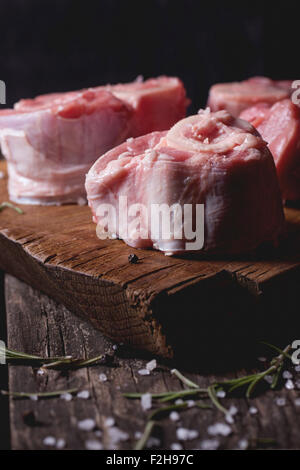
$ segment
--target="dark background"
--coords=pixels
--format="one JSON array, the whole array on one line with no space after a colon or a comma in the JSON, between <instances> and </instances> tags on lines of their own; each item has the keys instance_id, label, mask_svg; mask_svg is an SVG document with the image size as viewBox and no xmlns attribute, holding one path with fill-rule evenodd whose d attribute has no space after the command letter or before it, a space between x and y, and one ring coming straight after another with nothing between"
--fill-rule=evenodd
<instances>
[{"instance_id":1,"label":"dark background","mask_svg":"<svg viewBox=\"0 0 300 470\"><path fill-rule=\"evenodd\" d=\"M182 78L193 101L191 111L195 111L206 103L207 91L212 82L239 80L252 75L262 74L276 78L300 78L299 68L300 18L296 1L276 2L251 2L178 0L0 0L0 78L7 83L7 103L10 107L17 100L45 92L70 90L107 83L130 81L140 74L146 78L163 74L176 75Z\"/></svg>"}]
</instances>

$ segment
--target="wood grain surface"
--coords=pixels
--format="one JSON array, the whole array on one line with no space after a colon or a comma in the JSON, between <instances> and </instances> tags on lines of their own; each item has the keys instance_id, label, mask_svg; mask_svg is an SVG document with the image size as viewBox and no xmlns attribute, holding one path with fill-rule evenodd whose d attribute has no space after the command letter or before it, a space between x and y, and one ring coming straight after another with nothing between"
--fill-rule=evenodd
<instances>
[{"instance_id":1,"label":"wood grain surface","mask_svg":"<svg viewBox=\"0 0 300 470\"><path fill-rule=\"evenodd\" d=\"M145 360L138 357L125 357L117 353L114 357L114 366L99 365L75 371L49 371L41 377L33 367L9 366L9 391L47 392L74 387L90 391L90 398L86 400L75 397L68 403L59 398L43 399L36 401L9 398L10 412L11 444L12 449L52 449L44 444L44 438L51 436L65 440L67 449L86 449L90 440L96 440L105 448L133 449L136 439L134 433L143 431L149 412L143 411L140 402L126 399L121 395L125 392L162 392L184 388L177 378L171 375L169 366L158 360L158 368L148 376L142 377L137 371L145 367ZM77 318L63 306L7 274L5 290L9 347L22 351L46 356L68 354L76 356L91 357L100 353L113 353L113 344L108 341L85 320ZM239 448L241 440L246 439L251 448L263 447L282 449L300 449L300 407L295 406L295 400L300 397L300 389L288 390L282 387L277 391L263 392L250 400L240 397L221 400L225 407L233 405L239 408L229 437L218 437L219 449L232 449ZM180 413L180 421L174 422L167 417L160 420L154 434L160 440L154 446L159 449L170 449L172 443L177 442L176 429L182 427L199 431L199 438L181 443L185 449L200 449L206 439L212 438L208 433L208 426L224 420L224 415L215 408L203 410L192 408ZM232 378L251 371L256 371L264 365L257 360L257 354L248 349L246 356L252 360L252 366L246 370L246 361L242 360L242 367L230 362L226 373L216 373L208 355L204 358L210 372L205 374L181 370L192 380L204 387L218 379ZM128 434L128 440L113 444L106 420L109 416L113 417L117 427ZM78 429L78 421L92 417L96 423L95 430L88 432ZM276 398L285 398L286 405L280 408L276 403ZM108 382L100 382L99 373L107 374ZM295 383L300 380L300 375L292 368ZM252 415L248 412L251 406L257 407L257 413ZM0 366L0 373L6 373L8 367ZM102 433L99 438L96 432L96 428ZM0 397L0 404L7 398ZM296 332L299 325L293 324ZM243 349L235 353L242 355ZM269 439L265 445L262 439ZM1 419L0 428L5 424ZM225 361L223 353L221 359Z\"/></svg>"},{"instance_id":2,"label":"wood grain surface","mask_svg":"<svg viewBox=\"0 0 300 470\"><path fill-rule=\"evenodd\" d=\"M206 338L215 326L214 322L218 321L221 329L227 327L239 334L239 328L245 326L248 311L253 317L257 314L262 315L261 306L266 306L266 299L273 299L269 292L287 289L291 285L299 285L300 275L300 211L296 209L286 209L287 233L278 249L265 248L237 259L204 259L167 257L156 251L135 250L118 240L101 241L97 239L89 208L72 205L57 207L23 206L24 214L20 215L9 208L0 212L0 268L42 291L74 313L89 319L92 324L115 342L122 342L168 358L187 350L195 343L193 336L201 330ZM0 201L7 201L7 176L0 180ZM135 252L139 258L139 264L129 264L127 256ZM5 163L1 162L1 170L6 174Z\"/></svg>"}]
</instances>

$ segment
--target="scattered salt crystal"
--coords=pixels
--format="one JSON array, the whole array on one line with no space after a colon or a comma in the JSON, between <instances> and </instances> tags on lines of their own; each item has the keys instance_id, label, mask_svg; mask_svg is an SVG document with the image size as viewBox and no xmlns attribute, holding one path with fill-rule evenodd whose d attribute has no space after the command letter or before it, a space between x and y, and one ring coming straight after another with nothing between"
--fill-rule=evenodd
<instances>
[{"instance_id":1,"label":"scattered salt crystal","mask_svg":"<svg viewBox=\"0 0 300 470\"><path fill-rule=\"evenodd\" d=\"M142 433L140 431L136 431L134 435L135 439L139 440L142 436Z\"/></svg>"},{"instance_id":2,"label":"scattered salt crystal","mask_svg":"<svg viewBox=\"0 0 300 470\"><path fill-rule=\"evenodd\" d=\"M182 441L192 440L197 438L199 435L198 431L194 430L190 430L185 428L178 428L176 431L177 438Z\"/></svg>"},{"instance_id":3,"label":"scattered salt crystal","mask_svg":"<svg viewBox=\"0 0 300 470\"><path fill-rule=\"evenodd\" d=\"M238 412L238 408L236 406L232 405L233 406L230 406L229 410L229 414L232 416L236 415Z\"/></svg>"},{"instance_id":4,"label":"scattered salt crystal","mask_svg":"<svg viewBox=\"0 0 300 470\"><path fill-rule=\"evenodd\" d=\"M143 83L144 79L143 75L138 75L135 80L136 83Z\"/></svg>"},{"instance_id":5,"label":"scattered salt crystal","mask_svg":"<svg viewBox=\"0 0 300 470\"><path fill-rule=\"evenodd\" d=\"M34 401L38 401L38 396L36 395L30 395L30 400Z\"/></svg>"},{"instance_id":6,"label":"scattered salt crystal","mask_svg":"<svg viewBox=\"0 0 300 470\"><path fill-rule=\"evenodd\" d=\"M105 419L105 425L108 427L113 427L115 425L115 421L113 417L109 417Z\"/></svg>"},{"instance_id":7,"label":"scattered salt crystal","mask_svg":"<svg viewBox=\"0 0 300 470\"><path fill-rule=\"evenodd\" d=\"M252 415L256 415L258 413L258 409L256 407L252 406L249 408L249 413Z\"/></svg>"},{"instance_id":8,"label":"scattered salt crystal","mask_svg":"<svg viewBox=\"0 0 300 470\"><path fill-rule=\"evenodd\" d=\"M56 442L56 441L55 437L51 436L48 436L44 438L43 443L46 446L55 446Z\"/></svg>"},{"instance_id":9,"label":"scattered salt crystal","mask_svg":"<svg viewBox=\"0 0 300 470\"><path fill-rule=\"evenodd\" d=\"M282 407L286 405L286 399L282 397L277 397L275 400L275 404L276 402L277 406Z\"/></svg>"},{"instance_id":10,"label":"scattered salt crystal","mask_svg":"<svg viewBox=\"0 0 300 470\"><path fill-rule=\"evenodd\" d=\"M60 394L60 398L63 400L67 401L71 401L73 398L72 394L68 393L66 393L61 395Z\"/></svg>"},{"instance_id":11,"label":"scattered salt crystal","mask_svg":"<svg viewBox=\"0 0 300 470\"><path fill-rule=\"evenodd\" d=\"M297 365L295 368L296 373L297 372L300 372L300 365Z\"/></svg>"},{"instance_id":12,"label":"scattered salt crystal","mask_svg":"<svg viewBox=\"0 0 300 470\"><path fill-rule=\"evenodd\" d=\"M195 401L193 400L187 400L187 402L186 402L188 407L190 408L195 406Z\"/></svg>"},{"instance_id":13,"label":"scattered salt crystal","mask_svg":"<svg viewBox=\"0 0 300 470\"><path fill-rule=\"evenodd\" d=\"M57 449L61 449L65 448L66 444L66 443L65 439L61 438L59 439L58 439L56 443L56 447Z\"/></svg>"},{"instance_id":14,"label":"scattered salt crystal","mask_svg":"<svg viewBox=\"0 0 300 470\"><path fill-rule=\"evenodd\" d=\"M223 390L218 390L216 394L218 398L225 398L226 396L226 392Z\"/></svg>"},{"instance_id":15,"label":"scattered salt crystal","mask_svg":"<svg viewBox=\"0 0 300 470\"><path fill-rule=\"evenodd\" d=\"M184 403L185 402L181 399L177 399L175 402L176 405L180 405Z\"/></svg>"},{"instance_id":16,"label":"scattered salt crystal","mask_svg":"<svg viewBox=\"0 0 300 470\"><path fill-rule=\"evenodd\" d=\"M79 198L77 199L77 203L79 206L83 206L87 204L87 200L84 198Z\"/></svg>"},{"instance_id":17,"label":"scattered salt crystal","mask_svg":"<svg viewBox=\"0 0 300 470\"><path fill-rule=\"evenodd\" d=\"M234 423L234 419L233 416L229 413L227 413L225 417L225 419L228 424L232 424Z\"/></svg>"},{"instance_id":18,"label":"scattered salt crystal","mask_svg":"<svg viewBox=\"0 0 300 470\"><path fill-rule=\"evenodd\" d=\"M106 374L102 373L100 373L99 376L99 380L102 382L106 382L108 380Z\"/></svg>"},{"instance_id":19,"label":"scattered salt crystal","mask_svg":"<svg viewBox=\"0 0 300 470\"><path fill-rule=\"evenodd\" d=\"M131 143L132 143L134 139L132 138L134 137L131 137L127 139L126 142Z\"/></svg>"},{"instance_id":20,"label":"scattered salt crystal","mask_svg":"<svg viewBox=\"0 0 300 470\"><path fill-rule=\"evenodd\" d=\"M289 390L293 390L295 387L293 382L291 381L293 380L287 380L285 384L285 388Z\"/></svg>"},{"instance_id":21,"label":"scattered salt crystal","mask_svg":"<svg viewBox=\"0 0 300 470\"><path fill-rule=\"evenodd\" d=\"M102 431L98 430L95 431L95 436L97 437L101 437L102 435Z\"/></svg>"},{"instance_id":22,"label":"scattered salt crystal","mask_svg":"<svg viewBox=\"0 0 300 470\"><path fill-rule=\"evenodd\" d=\"M207 138L204 139L204 144L209 144L209 139Z\"/></svg>"},{"instance_id":23,"label":"scattered salt crystal","mask_svg":"<svg viewBox=\"0 0 300 470\"><path fill-rule=\"evenodd\" d=\"M3 171L0 171L0 179L2 179L6 176L5 175Z\"/></svg>"},{"instance_id":24,"label":"scattered salt crystal","mask_svg":"<svg viewBox=\"0 0 300 470\"><path fill-rule=\"evenodd\" d=\"M217 450L218 448L220 443L219 442L217 439L205 439L207 440L203 440L200 445L201 450Z\"/></svg>"},{"instance_id":25,"label":"scattered salt crystal","mask_svg":"<svg viewBox=\"0 0 300 470\"><path fill-rule=\"evenodd\" d=\"M182 444L176 443L172 443L170 446L171 450L177 451L175 450L181 450L183 449L181 445Z\"/></svg>"},{"instance_id":26,"label":"scattered salt crystal","mask_svg":"<svg viewBox=\"0 0 300 470\"><path fill-rule=\"evenodd\" d=\"M118 348L118 345L114 344L112 347L112 348L115 352Z\"/></svg>"},{"instance_id":27,"label":"scattered salt crystal","mask_svg":"<svg viewBox=\"0 0 300 470\"><path fill-rule=\"evenodd\" d=\"M295 385L297 389L300 389L300 380L296 380Z\"/></svg>"},{"instance_id":28,"label":"scattered salt crystal","mask_svg":"<svg viewBox=\"0 0 300 470\"><path fill-rule=\"evenodd\" d=\"M172 422L173 421L178 421L180 418L180 416L178 412L174 411L172 411L169 416Z\"/></svg>"},{"instance_id":29,"label":"scattered salt crystal","mask_svg":"<svg viewBox=\"0 0 300 470\"><path fill-rule=\"evenodd\" d=\"M300 407L300 398L298 398L294 400L294 402L295 406Z\"/></svg>"},{"instance_id":30,"label":"scattered salt crystal","mask_svg":"<svg viewBox=\"0 0 300 470\"><path fill-rule=\"evenodd\" d=\"M269 375L266 375L264 378L264 379L268 384L272 384L273 380L273 377Z\"/></svg>"},{"instance_id":31,"label":"scattered salt crystal","mask_svg":"<svg viewBox=\"0 0 300 470\"><path fill-rule=\"evenodd\" d=\"M41 369L40 368L37 372L37 375L42 376L45 374L45 370Z\"/></svg>"},{"instance_id":32,"label":"scattered salt crystal","mask_svg":"<svg viewBox=\"0 0 300 470\"><path fill-rule=\"evenodd\" d=\"M146 364L146 369L150 371L151 372L157 368L157 361L154 359L152 360Z\"/></svg>"},{"instance_id":33,"label":"scattered salt crystal","mask_svg":"<svg viewBox=\"0 0 300 470\"><path fill-rule=\"evenodd\" d=\"M89 399L90 397L90 392L88 390L84 390L80 392L77 395L78 398L85 399Z\"/></svg>"},{"instance_id":34,"label":"scattered salt crystal","mask_svg":"<svg viewBox=\"0 0 300 470\"><path fill-rule=\"evenodd\" d=\"M150 371L147 369L141 369L138 371L139 375L143 376L150 375Z\"/></svg>"},{"instance_id":35,"label":"scattered salt crystal","mask_svg":"<svg viewBox=\"0 0 300 470\"><path fill-rule=\"evenodd\" d=\"M143 410L145 411L151 409L152 405L152 397L150 393L146 393L141 396L141 405Z\"/></svg>"},{"instance_id":36,"label":"scattered salt crystal","mask_svg":"<svg viewBox=\"0 0 300 470\"><path fill-rule=\"evenodd\" d=\"M129 434L121 430L116 427L109 427L108 432L109 437L112 445L116 444L121 441L127 441L129 438Z\"/></svg>"},{"instance_id":37,"label":"scattered salt crystal","mask_svg":"<svg viewBox=\"0 0 300 470\"><path fill-rule=\"evenodd\" d=\"M241 439L238 443L238 448L241 450L246 450L248 448L249 444L247 439Z\"/></svg>"},{"instance_id":38,"label":"scattered salt crystal","mask_svg":"<svg viewBox=\"0 0 300 470\"><path fill-rule=\"evenodd\" d=\"M103 446L101 442L97 440L91 439L86 441L85 442L85 448L88 450L103 450Z\"/></svg>"},{"instance_id":39,"label":"scattered salt crystal","mask_svg":"<svg viewBox=\"0 0 300 470\"><path fill-rule=\"evenodd\" d=\"M208 427L208 434L215 436L219 435L226 436L230 435L232 431L230 427L227 424L223 423L217 423Z\"/></svg>"},{"instance_id":40,"label":"scattered salt crystal","mask_svg":"<svg viewBox=\"0 0 300 470\"><path fill-rule=\"evenodd\" d=\"M290 372L286 370L287 371L284 371L282 376L283 376L284 379L292 379L293 377L294 376L290 373L292 372Z\"/></svg>"},{"instance_id":41,"label":"scattered salt crystal","mask_svg":"<svg viewBox=\"0 0 300 470\"><path fill-rule=\"evenodd\" d=\"M259 362L266 362L267 361L266 357L259 357L257 358Z\"/></svg>"},{"instance_id":42,"label":"scattered salt crystal","mask_svg":"<svg viewBox=\"0 0 300 470\"><path fill-rule=\"evenodd\" d=\"M80 430L87 431L91 431L95 428L96 424L95 420L93 419L86 419L78 422L78 427Z\"/></svg>"},{"instance_id":43,"label":"scattered salt crystal","mask_svg":"<svg viewBox=\"0 0 300 470\"><path fill-rule=\"evenodd\" d=\"M148 440L146 445L147 447L148 448L159 447L161 443L159 439L155 437L151 436Z\"/></svg>"}]
</instances>

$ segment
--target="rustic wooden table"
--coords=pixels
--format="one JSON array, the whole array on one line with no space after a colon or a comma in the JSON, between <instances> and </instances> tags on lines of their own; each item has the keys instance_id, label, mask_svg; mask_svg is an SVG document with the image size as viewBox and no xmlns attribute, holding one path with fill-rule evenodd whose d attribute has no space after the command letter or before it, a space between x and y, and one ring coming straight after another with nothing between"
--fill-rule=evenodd
<instances>
[{"instance_id":1,"label":"rustic wooden table","mask_svg":"<svg viewBox=\"0 0 300 470\"><path fill-rule=\"evenodd\" d=\"M76 388L89 391L90 398L86 399L75 396L70 402L59 398L33 400L0 397L1 422L0 427L0 449L35 449L56 448L45 445L45 438L54 437L59 446L69 449L83 449L95 447L133 449L136 439L136 433L143 431L149 411L143 411L140 402L122 397L123 392L158 392L181 389L183 385L176 377L172 376L168 365L159 363L157 369L147 376L141 376L138 371L143 369L148 359L129 357L115 353L113 365L99 365L72 371L59 371L49 370L42 376L30 366L0 366L0 387L11 391L40 392ZM170 449L173 443L179 443L175 429L181 427L198 431L200 437L180 443L184 449L199 449L205 445L216 446L221 449L233 449L245 446L245 439L250 447L300 448L300 407L295 406L295 401L300 395L298 389L288 390L283 387L277 391L267 391L250 400L240 397L225 400L227 408L234 404L238 410L234 423L230 424L232 431L230 435L216 438L208 435L208 426L219 422L224 424L224 415L218 410L193 408L180 412L180 420L175 422L167 417L159 421L151 444L160 449ZM96 330L85 321L71 314L67 309L13 277L1 274L1 338L5 338L6 327L9 348L40 355L69 355L84 357L91 357L103 352L114 353L113 344L108 341ZM217 378L212 374L185 373L203 387ZM80 429L77 423L86 419L95 420L95 428L89 431ZM227 373L221 377L233 377L244 370ZM278 406L277 398L286 399L285 406ZM103 382L99 378L100 373L106 374L108 380ZM258 408L256 415L249 412L250 406ZM297 374L292 367L295 378L293 382L297 382ZM114 427L107 418L114 418Z\"/></svg>"}]
</instances>

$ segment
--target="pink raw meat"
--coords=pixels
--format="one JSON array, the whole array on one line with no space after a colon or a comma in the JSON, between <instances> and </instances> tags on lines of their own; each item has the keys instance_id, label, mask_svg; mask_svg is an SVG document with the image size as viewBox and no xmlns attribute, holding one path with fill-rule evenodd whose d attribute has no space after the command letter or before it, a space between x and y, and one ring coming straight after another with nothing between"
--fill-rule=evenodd
<instances>
[{"instance_id":1,"label":"pink raw meat","mask_svg":"<svg viewBox=\"0 0 300 470\"><path fill-rule=\"evenodd\" d=\"M274 158L283 199L293 201L300 200L300 109L288 99L275 103L272 107L265 105L256 106L249 108L242 112L240 117L250 122L255 126L265 141L269 144L269 148Z\"/></svg>"},{"instance_id":2,"label":"pink raw meat","mask_svg":"<svg viewBox=\"0 0 300 470\"><path fill-rule=\"evenodd\" d=\"M170 77L161 77L143 82L135 82L123 85L110 85L72 92L43 95L32 99L21 100L11 109L0 111L0 139L2 151L8 162L9 182L9 192L11 200L21 203L38 204L58 204L72 202L84 202L86 196L84 186L85 175L98 157L131 136L135 136L154 131L167 129L185 115L188 102L183 84L179 79Z\"/></svg>"},{"instance_id":3,"label":"pink raw meat","mask_svg":"<svg viewBox=\"0 0 300 470\"><path fill-rule=\"evenodd\" d=\"M88 199L97 227L98 236L102 237L108 227L112 238L120 238L133 247L142 248L152 247L170 255L186 251L186 238L178 239L173 231L168 239L156 236L158 230L153 230L149 216L152 204L178 204L182 209L185 204L192 204L194 211L197 204L204 204L204 252L228 254L235 254L254 249L263 242L277 239L282 230L284 217L274 162L272 156L265 143L252 126L245 121L233 118L226 110L212 113L207 110L180 121L167 132L156 132L135 139L131 139L100 157L90 170L86 179L86 187ZM134 204L143 204L147 209L147 213L142 212L139 226L130 225L130 215L127 228L124 223L124 214L118 212L121 197L127 197L128 208ZM116 208L117 218L108 212L105 227L102 211L106 206ZM182 227L188 221L180 219ZM177 215L173 214L174 229Z\"/></svg>"},{"instance_id":4,"label":"pink raw meat","mask_svg":"<svg viewBox=\"0 0 300 470\"><path fill-rule=\"evenodd\" d=\"M220 84L216 84L212 86L209 93L208 104L212 111L219 111L217 110L225 109L236 117L245 109L258 103L267 103L271 105L290 96L292 80L274 81L265 77L254 77L245 81Z\"/></svg>"}]
</instances>

